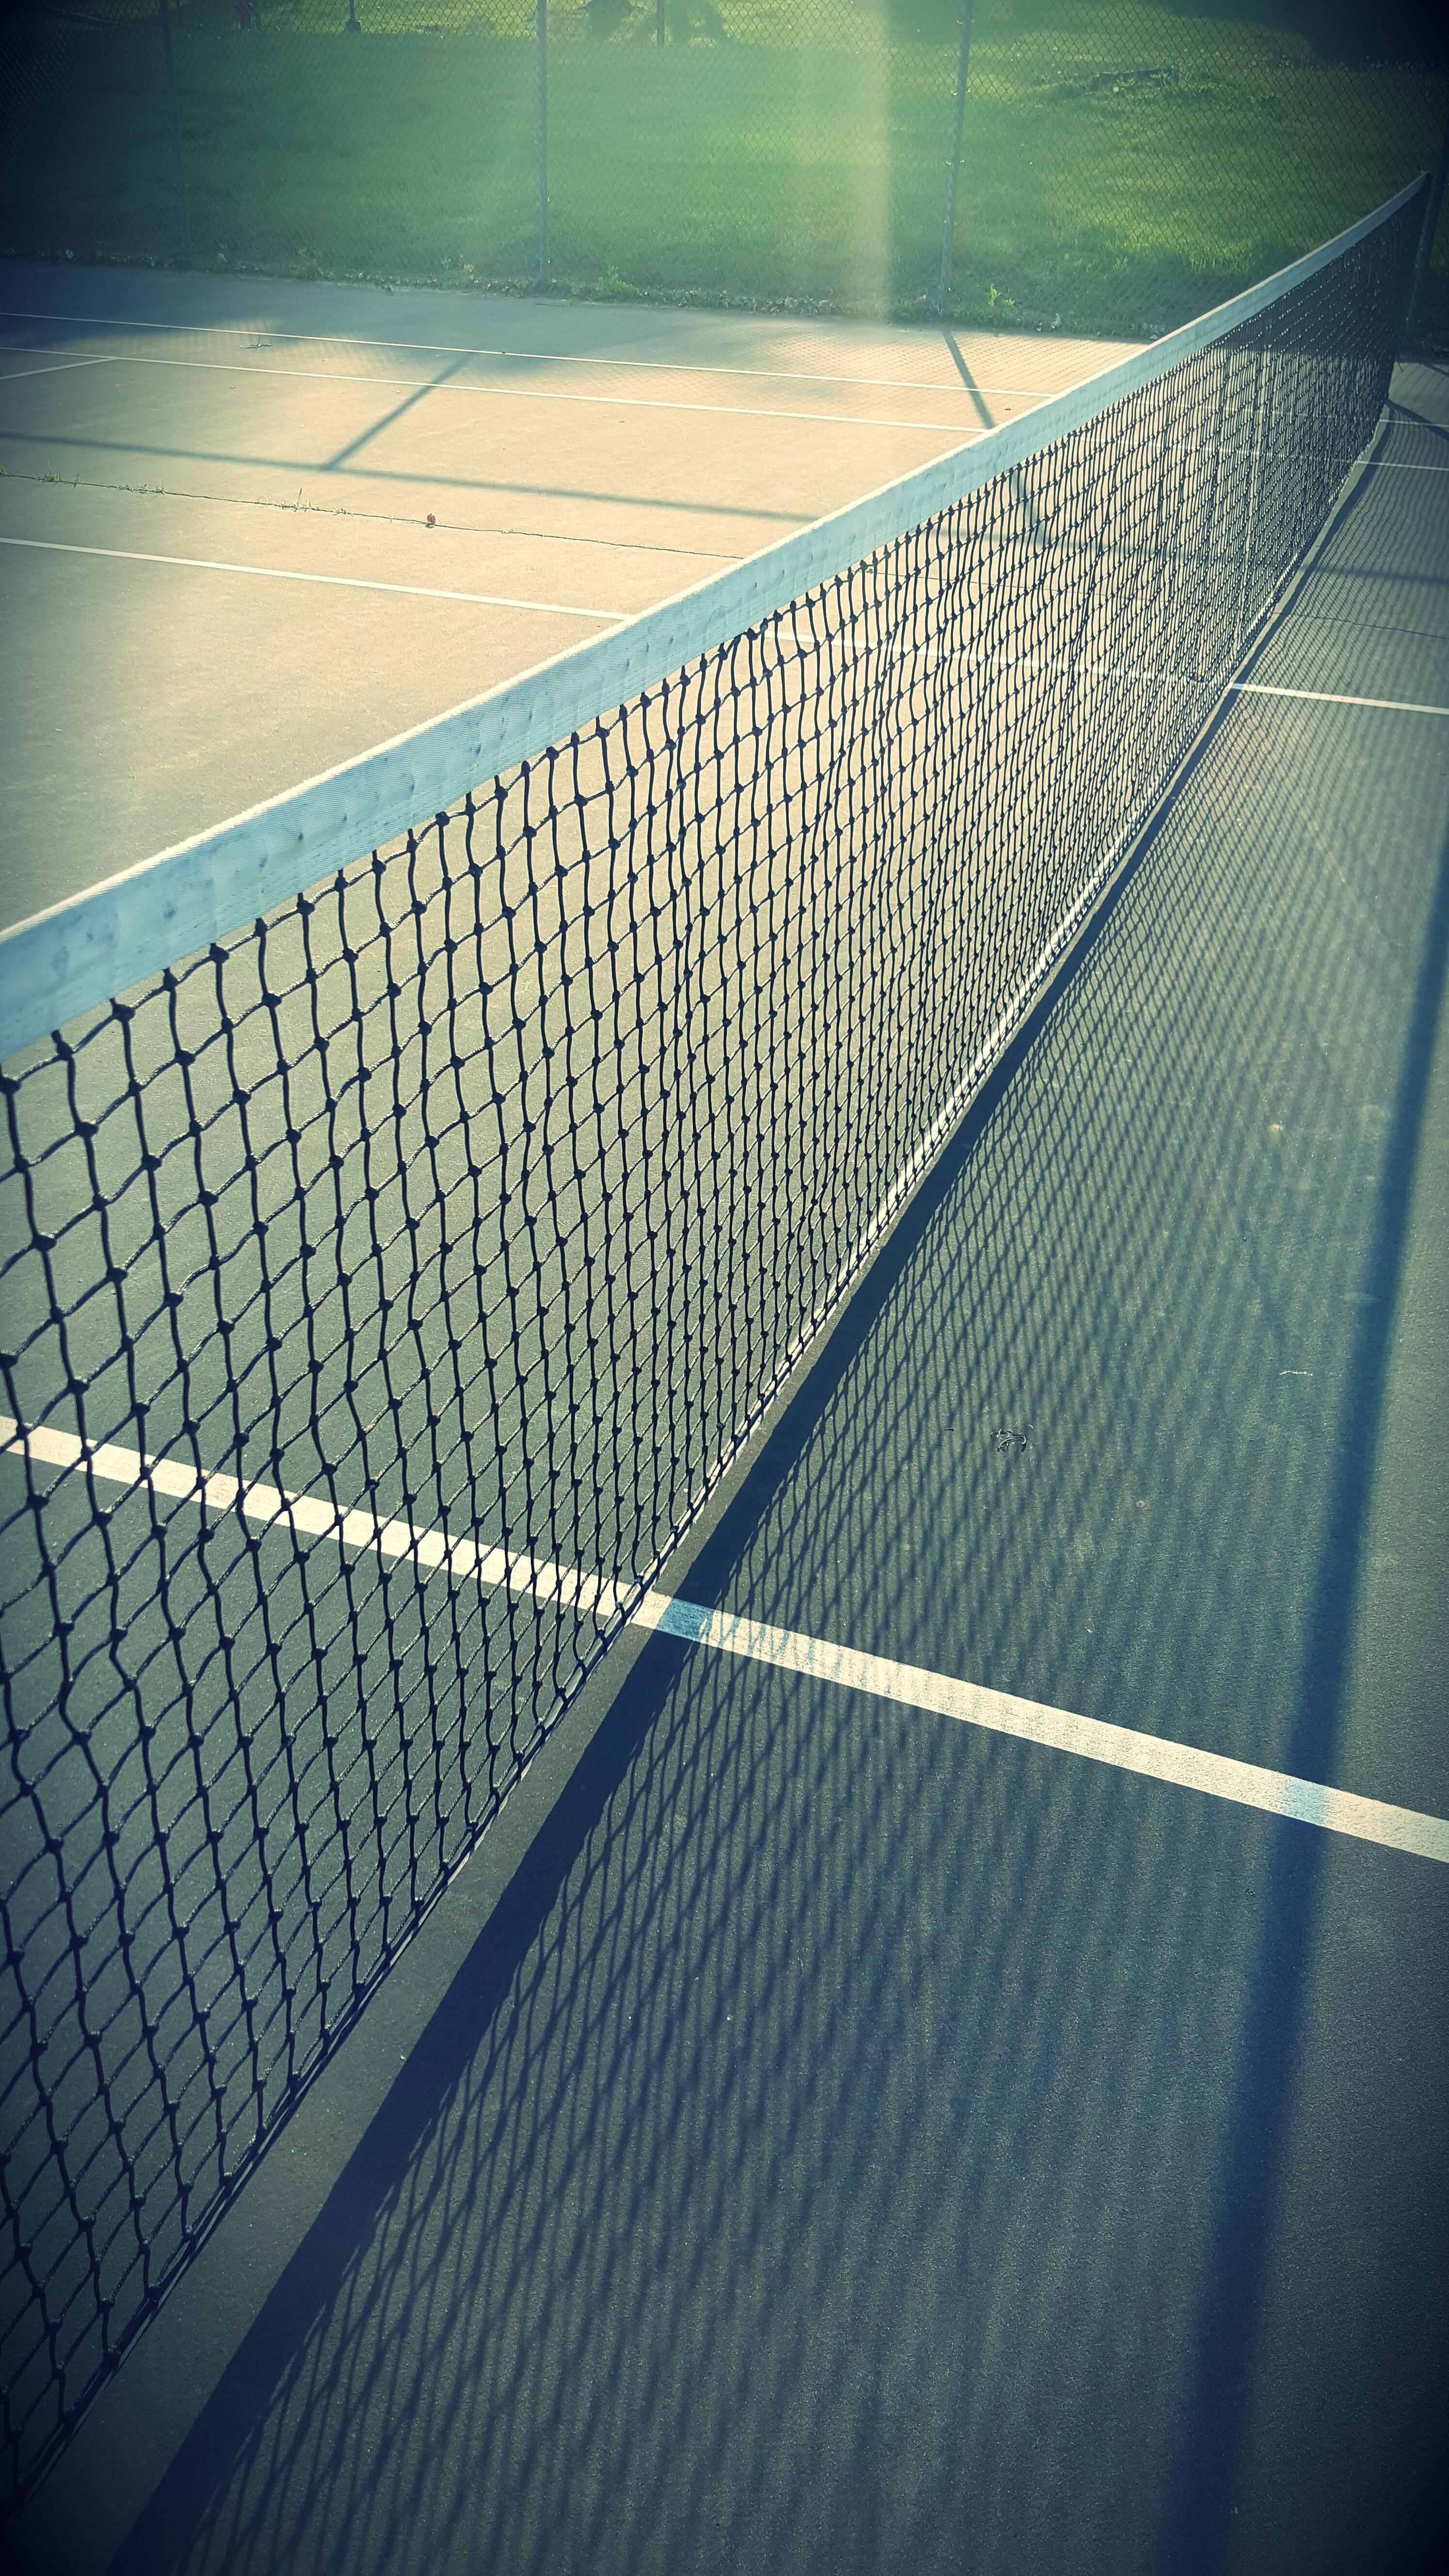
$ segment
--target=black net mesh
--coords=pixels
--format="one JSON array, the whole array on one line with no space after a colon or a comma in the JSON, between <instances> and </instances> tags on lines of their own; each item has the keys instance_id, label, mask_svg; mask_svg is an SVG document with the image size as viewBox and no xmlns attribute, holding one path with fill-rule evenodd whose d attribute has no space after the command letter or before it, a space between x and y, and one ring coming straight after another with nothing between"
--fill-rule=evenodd
<instances>
[{"instance_id":1,"label":"black net mesh","mask_svg":"<svg viewBox=\"0 0 1449 2576\"><path fill-rule=\"evenodd\" d=\"M3 2378L10 2480L29 2478L202 2237L627 1617L943 1138L1202 725L1380 420L1420 215L1414 200L1311 280L928 522L410 835L10 1059L4 1067L3 1284L4 2064Z\"/></svg>"}]
</instances>

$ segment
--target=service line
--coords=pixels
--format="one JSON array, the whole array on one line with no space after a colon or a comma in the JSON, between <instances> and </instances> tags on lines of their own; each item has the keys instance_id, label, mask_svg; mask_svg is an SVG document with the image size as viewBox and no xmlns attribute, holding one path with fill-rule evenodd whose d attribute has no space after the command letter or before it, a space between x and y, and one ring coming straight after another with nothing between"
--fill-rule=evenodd
<instances>
[{"instance_id":1,"label":"service line","mask_svg":"<svg viewBox=\"0 0 1449 2576\"><path fill-rule=\"evenodd\" d=\"M623 623L635 612L622 609L567 606L557 603L352 577L158 553L7 536L0 536L0 544L36 550L205 570L223 573L473 604L609 623Z\"/></svg>"}]
</instances>

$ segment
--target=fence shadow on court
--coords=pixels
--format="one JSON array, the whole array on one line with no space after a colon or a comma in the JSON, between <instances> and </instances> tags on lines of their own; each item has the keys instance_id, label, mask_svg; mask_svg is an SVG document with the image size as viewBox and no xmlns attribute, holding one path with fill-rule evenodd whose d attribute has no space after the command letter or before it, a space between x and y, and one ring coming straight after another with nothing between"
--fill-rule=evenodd
<instances>
[{"instance_id":1,"label":"fence shadow on court","mask_svg":"<svg viewBox=\"0 0 1449 2576\"><path fill-rule=\"evenodd\" d=\"M342 2572L886 2569L978 2568L1208 2569L1223 2546L1304 1998L1320 1837L922 1716L657 1641L649 1646L507 1896L120 2558L117 2571ZM1349 717L1262 699L1237 702L1051 1008L985 1097L902 1226L689 1582L690 1596L1280 1767L1333 1777L1351 1617L1449 926L1449 864L1429 763L1406 756L1392 776ZM1419 500L1380 477L1341 540L1411 541Z\"/></svg>"}]
</instances>

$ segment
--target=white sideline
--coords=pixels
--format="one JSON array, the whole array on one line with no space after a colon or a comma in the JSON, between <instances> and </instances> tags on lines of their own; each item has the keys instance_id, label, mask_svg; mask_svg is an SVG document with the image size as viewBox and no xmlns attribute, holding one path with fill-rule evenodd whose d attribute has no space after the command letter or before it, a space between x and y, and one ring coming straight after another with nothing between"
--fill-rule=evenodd
<instances>
[{"instance_id":1,"label":"white sideline","mask_svg":"<svg viewBox=\"0 0 1449 2576\"><path fill-rule=\"evenodd\" d=\"M1449 1864L1449 1821L1178 1742L1091 1718L652 1591L633 1601L629 1589L572 1568L354 1510L265 1484L200 1473L192 1466L40 1426L25 1433L11 1418L0 1417L0 1451L125 1487L141 1485L169 1499L243 1516L388 1558L411 1558L424 1573L443 1569L452 1580L531 1595L539 1604L560 1603L605 1621L623 1615L627 1624L1179 1787L1367 1842Z\"/></svg>"},{"instance_id":2,"label":"white sideline","mask_svg":"<svg viewBox=\"0 0 1449 2576\"><path fill-rule=\"evenodd\" d=\"M635 613L625 609L564 606L556 603L343 576L224 561L3 535L0 544L29 549L207 570L214 572L428 598L588 620L621 623Z\"/></svg>"},{"instance_id":3,"label":"white sideline","mask_svg":"<svg viewBox=\"0 0 1449 2576\"><path fill-rule=\"evenodd\" d=\"M490 399L551 402L613 409L624 408L847 427L908 430L955 438L985 434L958 421L863 415L844 411L817 413L800 409L751 407L609 393L583 393L549 387L471 383L447 376L422 379L286 367L247 366L236 360L171 358L120 350L98 354L79 363L254 375L269 381L315 381L330 384L364 384L371 392L398 393L425 392ZM959 402L965 399L964 388L941 387L941 400Z\"/></svg>"}]
</instances>

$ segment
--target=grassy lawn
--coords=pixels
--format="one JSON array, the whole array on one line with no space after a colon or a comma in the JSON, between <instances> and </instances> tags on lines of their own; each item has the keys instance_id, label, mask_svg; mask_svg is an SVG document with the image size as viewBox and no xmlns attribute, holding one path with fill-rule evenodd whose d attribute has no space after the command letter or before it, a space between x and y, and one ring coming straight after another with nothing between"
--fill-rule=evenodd
<instances>
[{"instance_id":1,"label":"grassy lawn","mask_svg":"<svg viewBox=\"0 0 1449 2576\"><path fill-rule=\"evenodd\" d=\"M1251 19L1120 0L977 0L954 257L953 308L960 318L1108 333L1158 331L1220 300L1363 213L1435 156L1449 97L1442 70L1376 68L1318 56L1261 1ZM665 0L675 41L655 43L656 0L554 0L549 65L550 277L555 289L866 312L922 313L936 281L956 54L946 0ZM175 57L194 264L523 286L537 278L536 61L526 0L357 0L361 36L344 33L347 0L266 0L261 30L241 31L221 0L191 0L176 15ZM9 22L23 115L13 141L0 246L88 257L175 257L178 239L155 17L149 0L118 0L105 29ZM1442 266L1435 301L1449 309Z\"/></svg>"}]
</instances>

